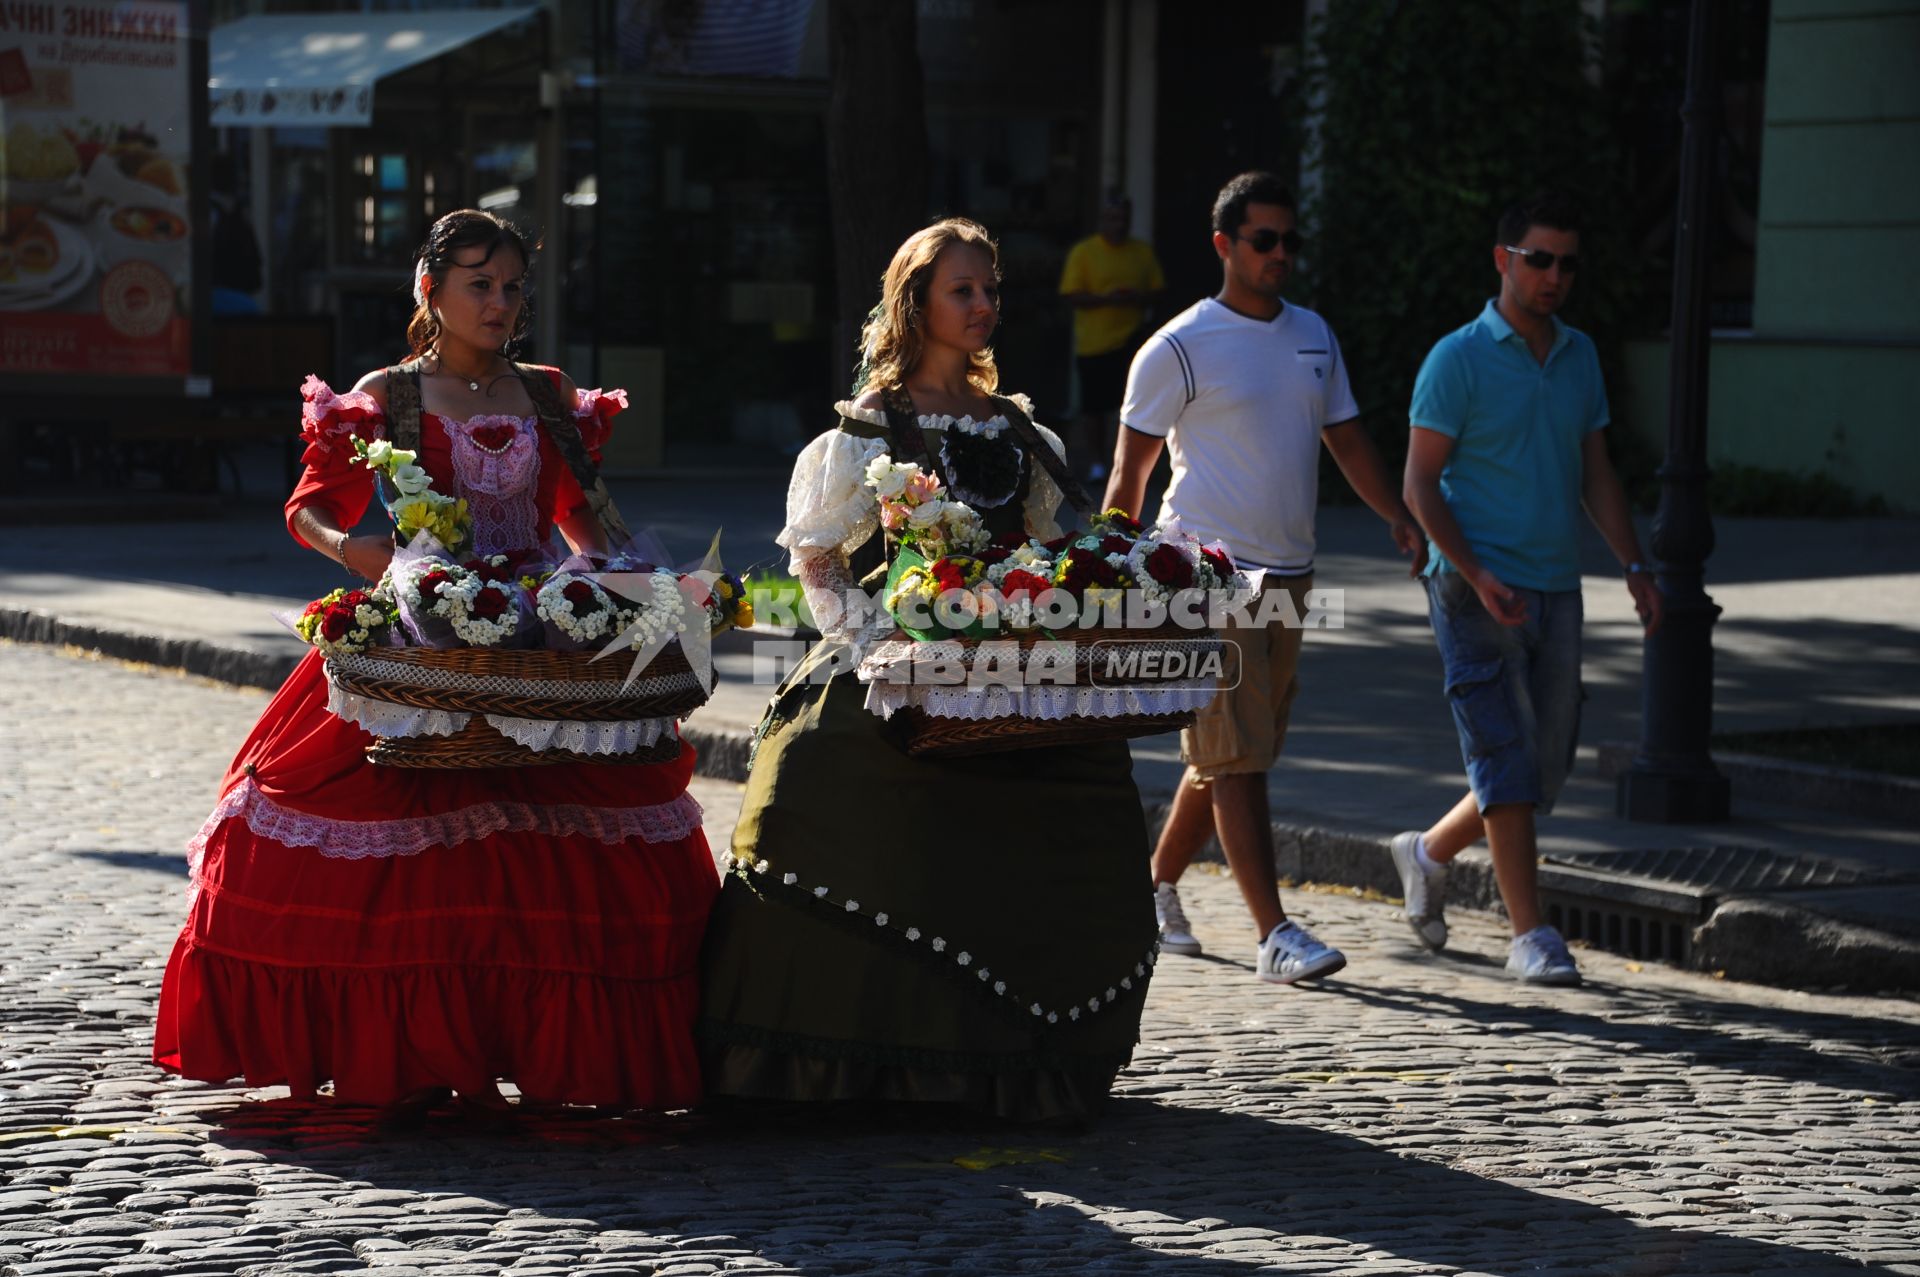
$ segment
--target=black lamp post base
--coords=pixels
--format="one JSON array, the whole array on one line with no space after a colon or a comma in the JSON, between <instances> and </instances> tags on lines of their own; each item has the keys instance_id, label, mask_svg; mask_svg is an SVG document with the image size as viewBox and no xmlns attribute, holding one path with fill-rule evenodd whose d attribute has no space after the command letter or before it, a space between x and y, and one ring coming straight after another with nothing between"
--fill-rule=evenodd
<instances>
[{"instance_id":1,"label":"black lamp post base","mask_svg":"<svg viewBox=\"0 0 1920 1277\"><path fill-rule=\"evenodd\" d=\"M1728 820L1730 813L1730 782L1716 771L1680 773L1631 768L1617 776L1616 813L1630 820L1653 823L1714 823Z\"/></svg>"}]
</instances>

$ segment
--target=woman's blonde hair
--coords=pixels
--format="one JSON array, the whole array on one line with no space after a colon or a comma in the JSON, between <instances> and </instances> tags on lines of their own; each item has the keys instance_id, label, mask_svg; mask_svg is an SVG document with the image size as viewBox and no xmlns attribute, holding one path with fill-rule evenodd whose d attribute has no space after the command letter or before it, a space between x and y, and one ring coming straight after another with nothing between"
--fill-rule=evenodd
<instances>
[{"instance_id":1,"label":"woman's blonde hair","mask_svg":"<svg viewBox=\"0 0 1920 1277\"><path fill-rule=\"evenodd\" d=\"M968 218L945 218L913 234L897 249L883 277L881 301L869 317L862 331L860 390L875 389L885 391L900 387L922 358L925 342L923 314L937 259L944 250L956 244L979 248L990 257L994 284L1002 278L998 246L984 227ZM999 378L991 347L972 353L967 380L985 394L996 390Z\"/></svg>"}]
</instances>

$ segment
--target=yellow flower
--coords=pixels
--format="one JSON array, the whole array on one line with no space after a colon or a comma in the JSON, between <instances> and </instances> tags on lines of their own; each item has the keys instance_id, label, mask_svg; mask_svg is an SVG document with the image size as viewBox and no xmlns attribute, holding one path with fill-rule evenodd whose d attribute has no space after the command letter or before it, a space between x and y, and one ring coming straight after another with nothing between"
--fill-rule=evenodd
<instances>
[{"instance_id":1,"label":"yellow flower","mask_svg":"<svg viewBox=\"0 0 1920 1277\"><path fill-rule=\"evenodd\" d=\"M743 597L738 601L734 614L734 625L740 628L750 628L754 623L754 610L750 599Z\"/></svg>"}]
</instances>

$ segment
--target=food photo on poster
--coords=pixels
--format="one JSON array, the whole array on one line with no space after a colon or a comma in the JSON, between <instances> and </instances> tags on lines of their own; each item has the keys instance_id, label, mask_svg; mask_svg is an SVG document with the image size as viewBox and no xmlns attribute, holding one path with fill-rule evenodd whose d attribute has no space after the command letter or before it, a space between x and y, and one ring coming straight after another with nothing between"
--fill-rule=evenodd
<instances>
[{"instance_id":1,"label":"food photo on poster","mask_svg":"<svg viewBox=\"0 0 1920 1277\"><path fill-rule=\"evenodd\" d=\"M0 350L0 371L149 376L183 375L189 371L193 223L189 197L191 98L186 5L154 1L107 6L70 3L0 5L0 315L6 315Z\"/></svg>"}]
</instances>

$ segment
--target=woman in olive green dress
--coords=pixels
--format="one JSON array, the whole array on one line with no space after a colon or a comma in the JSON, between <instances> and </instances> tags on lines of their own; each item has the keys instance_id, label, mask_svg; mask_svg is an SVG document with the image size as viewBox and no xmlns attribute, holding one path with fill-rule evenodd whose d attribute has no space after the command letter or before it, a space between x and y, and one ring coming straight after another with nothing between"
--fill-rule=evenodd
<instances>
[{"instance_id":1,"label":"woman in olive green dress","mask_svg":"<svg viewBox=\"0 0 1920 1277\"><path fill-rule=\"evenodd\" d=\"M1017 750L946 759L909 758L896 727L872 712L852 667L865 644L893 627L832 622L848 589L875 583L891 550L866 470L879 457L921 462L980 514L988 531L1056 538L1064 475L1058 437L1031 424L1025 399L999 397L990 344L1000 308L998 248L978 224L953 218L919 231L898 249L885 275L883 302L866 328L864 391L796 462L782 543L827 636L779 689L760 730L727 878L705 942L701 1043L708 1095L792 1100L953 1103L1015 1120L1084 1119L1099 1107L1137 1040L1143 998L1157 949L1144 817L1124 742Z\"/></svg>"}]
</instances>

